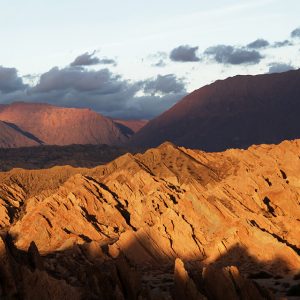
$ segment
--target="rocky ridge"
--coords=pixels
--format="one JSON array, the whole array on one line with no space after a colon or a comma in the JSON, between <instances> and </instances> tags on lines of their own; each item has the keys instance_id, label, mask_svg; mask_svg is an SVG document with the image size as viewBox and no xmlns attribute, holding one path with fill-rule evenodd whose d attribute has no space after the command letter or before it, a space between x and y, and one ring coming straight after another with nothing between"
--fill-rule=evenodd
<instances>
[{"instance_id":1,"label":"rocky ridge","mask_svg":"<svg viewBox=\"0 0 300 300\"><path fill-rule=\"evenodd\" d=\"M299 172L300 168L300 140L294 140L275 145L252 146L247 150L229 150L218 153L209 153L177 147L170 143L165 143L142 154L126 154L106 165L91 169L66 167L56 167L46 170L15 170L0 173L0 206L2 241L0 246L1 272L6 280L1 283L1 294L26 299L71 299L94 299L99 298L114 299L224 299L224 290L228 299L280 299L285 296L294 300L299 294L300 248ZM56 286L62 292L58 295L51 292ZM20 280L14 278L16 272L21 274Z\"/></svg>"}]
</instances>

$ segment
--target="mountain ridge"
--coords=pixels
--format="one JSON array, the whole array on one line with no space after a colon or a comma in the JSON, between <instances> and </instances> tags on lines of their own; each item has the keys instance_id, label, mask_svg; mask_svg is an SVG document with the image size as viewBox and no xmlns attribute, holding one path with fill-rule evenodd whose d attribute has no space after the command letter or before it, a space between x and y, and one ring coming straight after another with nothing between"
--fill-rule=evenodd
<instances>
[{"instance_id":1,"label":"mountain ridge","mask_svg":"<svg viewBox=\"0 0 300 300\"><path fill-rule=\"evenodd\" d=\"M178 145L190 148L198 148L209 151L220 151L230 148L246 148L253 144L270 143L277 143L287 139L293 139L299 137L300 128L297 119L297 115L300 111L300 105L298 101L300 93L300 70L274 74L252 75L241 75L228 78L224 80L220 80L196 90L184 98L167 111L151 121L132 138L131 144L146 147L156 146L168 139Z\"/></svg>"},{"instance_id":2,"label":"mountain ridge","mask_svg":"<svg viewBox=\"0 0 300 300\"><path fill-rule=\"evenodd\" d=\"M90 169L85 168L59 167L43 170L14 170L0 173L0 198L1 228L8 236L4 242L11 239L10 254L13 258L20 250L25 256L34 257L34 264L26 263L25 257L22 267L23 273L29 268L35 272L41 270L51 284L60 285L55 280L64 281L68 293L116 299L115 288L124 297L146 299L157 292L168 299L177 299L174 293L174 287L187 298L196 293L199 297L194 299L223 299L225 290L229 298L238 299L233 281L227 281L231 273L241 285L239 293L248 293L249 299L275 299L267 292L270 288L278 297L286 296L292 286L299 282L295 279L300 269L299 218L299 200L300 140L285 141L278 145L262 145L252 146L247 150L231 149L224 152L212 153L179 147L169 142L135 155L126 154L105 165ZM178 288L188 283L189 288ZM42 296L44 290L36 289ZM41 279L36 279L36 286ZM91 289L88 282L93 282Z\"/></svg>"}]
</instances>

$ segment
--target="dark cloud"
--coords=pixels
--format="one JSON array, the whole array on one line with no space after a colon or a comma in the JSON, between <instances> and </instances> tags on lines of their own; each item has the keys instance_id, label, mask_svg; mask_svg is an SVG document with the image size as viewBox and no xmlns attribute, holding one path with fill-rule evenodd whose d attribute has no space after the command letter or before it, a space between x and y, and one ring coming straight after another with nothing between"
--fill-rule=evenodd
<instances>
[{"instance_id":1,"label":"dark cloud","mask_svg":"<svg viewBox=\"0 0 300 300\"><path fill-rule=\"evenodd\" d=\"M279 73L288 71L296 69L292 66L292 65L284 63L281 63L275 62L270 64L269 65L269 69L268 73Z\"/></svg>"},{"instance_id":2,"label":"dark cloud","mask_svg":"<svg viewBox=\"0 0 300 300\"><path fill-rule=\"evenodd\" d=\"M272 47L277 48L288 46L292 46L293 44L292 42L288 40L283 40L285 41L280 41L274 42L274 45L273 43Z\"/></svg>"},{"instance_id":3,"label":"dark cloud","mask_svg":"<svg viewBox=\"0 0 300 300\"><path fill-rule=\"evenodd\" d=\"M187 95L183 79L178 78L173 74L169 74L167 75L159 75L155 78L148 79L141 82L139 82L139 87L146 94L143 96L135 97L129 102L129 106L121 111L115 113L115 117L132 118L140 118L151 119L165 111L171 107L181 99Z\"/></svg>"},{"instance_id":4,"label":"dark cloud","mask_svg":"<svg viewBox=\"0 0 300 300\"><path fill-rule=\"evenodd\" d=\"M191 47L187 45L182 45L178 47L173 49L170 54L170 56L169 56L172 61L181 62L195 62L200 61L200 59L196 54L198 47Z\"/></svg>"},{"instance_id":5,"label":"dark cloud","mask_svg":"<svg viewBox=\"0 0 300 300\"><path fill-rule=\"evenodd\" d=\"M175 75L160 75L155 78L148 79L143 81L133 82L124 79L119 75L112 73L109 69L104 69L96 71L86 69L82 67L67 67L62 69L55 67L40 76L39 82L32 87L24 85L21 78L17 77L17 71L13 69L9 73L5 67L5 72L0 67L0 93L2 90L0 101L2 103L9 103L14 101L37 102L42 102L65 107L88 107L98 112L108 116L120 118L152 118L169 108L185 95L186 91L182 79L177 79ZM3 95L3 90L8 93Z\"/></svg>"},{"instance_id":6,"label":"dark cloud","mask_svg":"<svg viewBox=\"0 0 300 300\"><path fill-rule=\"evenodd\" d=\"M111 64L116 65L117 63L114 59L104 58L103 59L99 59L99 63L102 64Z\"/></svg>"},{"instance_id":7,"label":"dark cloud","mask_svg":"<svg viewBox=\"0 0 300 300\"><path fill-rule=\"evenodd\" d=\"M27 101L47 102L56 105L78 107L89 107L97 111L110 116L115 110L119 110L126 107L127 103L136 93L140 88L138 84L131 83L114 74L107 69L102 69L97 71L89 70L79 67L68 67L61 69L56 67L41 75L38 84L31 88L26 96Z\"/></svg>"},{"instance_id":8,"label":"dark cloud","mask_svg":"<svg viewBox=\"0 0 300 300\"><path fill-rule=\"evenodd\" d=\"M74 66L85 66L96 65L100 63L100 61L98 57L94 57L95 53L96 52L94 52L90 54L87 52L83 54L76 57L74 61L69 65Z\"/></svg>"},{"instance_id":9,"label":"dark cloud","mask_svg":"<svg viewBox=\"0 0 300 300\"><path fill-rule=\"evenodd\" d=\"M240 65L241 64L256 64L260 62L260 61L263 57L258 51L254 50L250 50L243 48L239 48L231 46L225 45L219 45L211 47L210 47L205 50L204 55L214 59L216 62L224 64Z\"/></svg>"},{"instance_id":10,"label":"dark cloud","mask_svg":"<svg viewBox=\"0 0 300 300\"><path fill-rule=\"evenodd\" d=\"M69 67L61 69L56 67L41 75L39 82L33 89L36 92L48 92L54 90L59 90L72 89L81 92L86 91L101 90L101 93L111 93L121 88L123 82L118 79L121 78L117 75L113 75L108 69L102 69L98 71L88 71L83 68L79 67Z\"/></svg>"},{"instance_id":11,"label":"dark cloud","mask_svg":"<svg viewBox=\"0 0 300 300\"><path fill-rule=\"evenodd\" d=\"M291 32L291 37L294 38L300 38L300 27L298 28L297 28Z\"/></svg>"},{"instance_id":12,"label":"dark cloud","mask_svg":"<svg viewBox=\"0 0 300 300\"><path fill-rule=\"evenodd\" d=\"M174 93L181 93L185 92L185 85L183 81L183 79L179 79L173 74L170 74L166 75L159 75L154 79L149 79L143 82L144 88L144 92L151 95L162 94L164 95Z\"/></svg>"},{"instance_id":13,"label":"dark cloud","mask_svg":"<svg viewBox=\"0 0 300 300\"><path fill-rule=\"evenodd\" d=\"M1 66L0 67L0 92L4 94L11 93L18 91L23 90L28 86L23 83L23 82L22 78L18 76L17 71L15 68L8 68Z\"/></svg>"},{"instance_id":14,"label":"dark cloud","mask_svg":"<svg viewBox=\"0 0 300 300\"><path fill-rule=\"evenodd\" d=\"M116 61L112 59L107 58L99 59L99 58L94 56L95 54L95 50L94 52L90 54L87 52L75 58L75 60L69 65L72 66L88 66L100 64L116 64Z\"/></svg>"},{"instance_id":15,"label":"dark cloud","mask_svg":"<svg viewBox=\"0 0 300 300\"><path fill-rule=\"evenodd\" d=\"M264 39L258 39L248 44L247 47L253 49L259 49L267 47L270 45L268 41Z\"/></svg>"}]
</instances>

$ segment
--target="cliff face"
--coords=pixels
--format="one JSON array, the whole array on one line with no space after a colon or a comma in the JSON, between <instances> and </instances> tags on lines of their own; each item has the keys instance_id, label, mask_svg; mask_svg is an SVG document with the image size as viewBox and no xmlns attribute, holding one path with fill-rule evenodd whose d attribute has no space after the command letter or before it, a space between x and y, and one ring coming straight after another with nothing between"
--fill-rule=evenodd
<instances>
[{"instance_id":1,"label":"cliff face","mask_svg":"<svg viewBox=\"0 0 300 300\"><path fill-rule=\"evenodd\" d=\"M136 155L127 154L106 165L90 169L78 169L70 167L57 167L47 170L14 170L0 174L0 209L3 240L2 260L6 262L7 278L13 277L14 269L11 264L21 269L22 283L28 290L20 290L13 279L7 280L1 291L14 291L27 299L34 292L45 298L42 289L31 290L28 282L34 282L38 286L60 287L70 295L81 297L101 297L108 299L195 299L236 299L269 299L273 297L266 288L272 289L277 296L295 293L298 275L300 268L300 212L299 207L300 141L296 140L278 145L253 146L247 150L230 150L220 153L207 153L175 146L169 143ZM59 294L56 299L65 299Z\"/></svg>"},{"instance_id":2,"label":"cliff face","mask_svg":"<svg viewBox=\"0 0 300 300\"><path fill-rule=\"evenodd\" d=\"M300 70L276 74L271 74L251 76L237 76L223 80L219 80L212 84L201 88L188 95L166 112L149 122L133 137L132 144L140 146L151 147L156 146L167 140L181 146L209 151L220 151L230 148L246 148L253 144L270 143L278 143L284 140L299 138L300 126L298 120L298 116L300 112Z\"/></svg>"},{"instance_id":3,"label":"cliff face","mask_svg":"<svg viewBox=\"0 0 300 300\"><path fill-rule=\"evenodd\" d=\"M103 144L114 145L122 143L128 139L113 121L93 111L88 109L68 108L58 107L46 104L17 102L10 105L4 105L0 107L0 120L11 123L20 130L27 133L28 136L40 144L62 145L79 144Z\"/></svg>"}]
</instances>

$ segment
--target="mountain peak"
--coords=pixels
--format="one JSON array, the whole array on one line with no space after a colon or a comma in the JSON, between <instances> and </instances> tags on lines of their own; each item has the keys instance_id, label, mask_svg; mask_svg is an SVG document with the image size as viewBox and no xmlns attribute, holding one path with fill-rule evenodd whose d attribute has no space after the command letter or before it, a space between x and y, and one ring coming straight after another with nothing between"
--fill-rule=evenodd
<instances>
[{"instance_id":1,"label":"mountain peak","mask_svg":"<svg viewBox=\"0 0 300 300\"><path fill-rule=\"evenodd\" d=\"M170 109L147 124L134 136L131 143L136 146L157 146L167 139L179 146L202 149L209 151L220 151L231 148L246 148L253 144L272 143L277 143L286 139L292 139L300 137L300 124L297 119L300 112L299 98L300 94L300 70L276 74L269 74L250 76L242 75L220 80L197 90L188 95Z\"/></svg>"}]
</instances>

